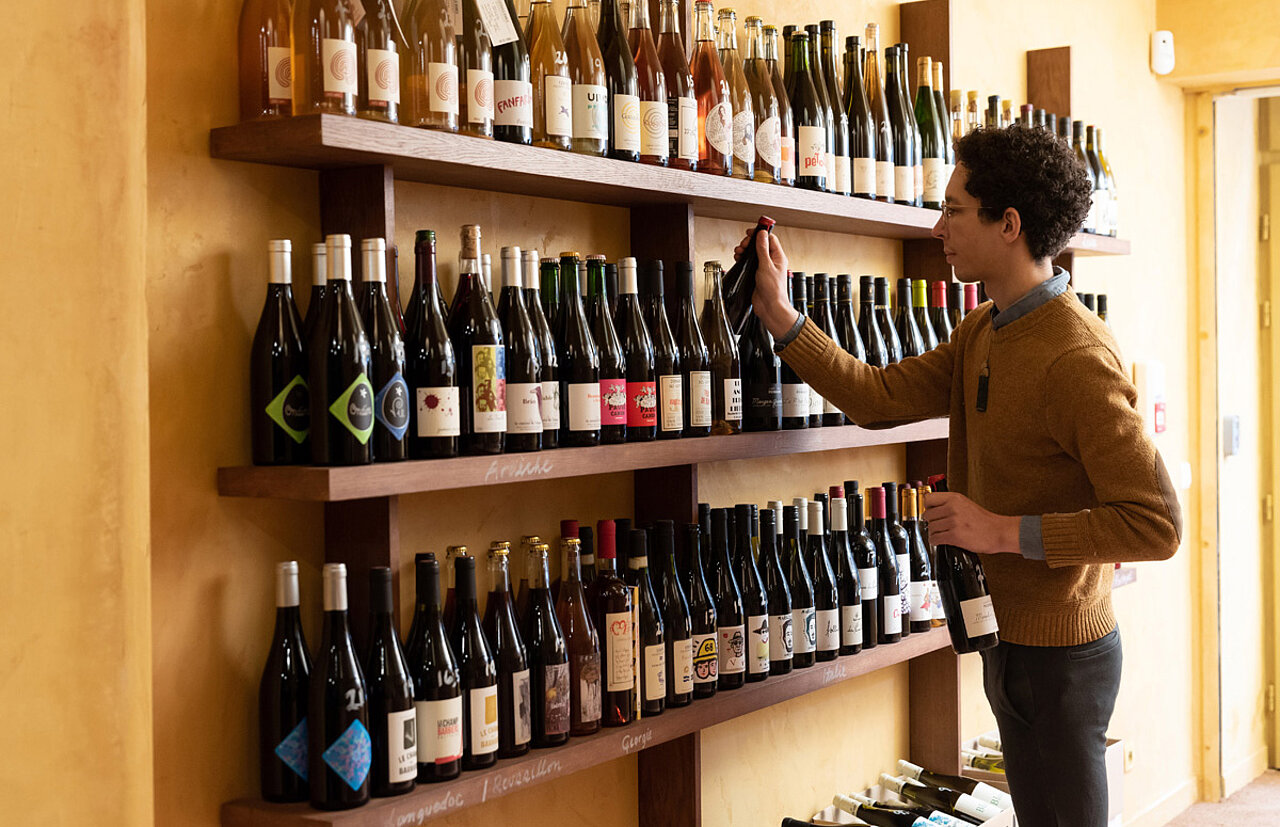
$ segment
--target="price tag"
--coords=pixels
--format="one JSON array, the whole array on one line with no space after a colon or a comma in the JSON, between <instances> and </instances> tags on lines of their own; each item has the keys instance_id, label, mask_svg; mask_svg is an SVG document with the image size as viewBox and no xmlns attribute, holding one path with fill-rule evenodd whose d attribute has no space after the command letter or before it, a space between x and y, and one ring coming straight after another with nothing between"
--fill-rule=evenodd
<instances>
[{"instance_id":1,"label":"price tag","mask_svg":"<svg viewBox=\"0 0 1280 827\"><path fill-rule=\"evenodd\" d=\"M510 11L505 0L476 0L476 6L491 41L491 45L495 47L507 44L518 39L519 35L512 21Z\"/></svg>"}]
</instances>

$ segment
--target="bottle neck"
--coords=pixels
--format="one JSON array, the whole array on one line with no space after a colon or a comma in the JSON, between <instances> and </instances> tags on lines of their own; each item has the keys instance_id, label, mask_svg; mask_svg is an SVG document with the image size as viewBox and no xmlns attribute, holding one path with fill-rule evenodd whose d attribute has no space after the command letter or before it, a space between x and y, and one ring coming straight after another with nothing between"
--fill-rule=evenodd
<instances>
[{"instance_id":1,"label":"bottle neck","mask_svg":"<svg viewBox=\"0 0 1280 827\"><path fill-rule=\"evenodd\" d=\"M779 35L776 29L772 29L764 35L764 56L766 61L771 64L776 64L778 60L778 39Z\"/></svg>"},{"instance_id":2,"label":"bottle neck","mask_svg":"<svg viewBox=\"0 0 1280 827\"><path fill-rule=\"evenodd\" d=\"M629 9L630 20L628 22L629 29L646 30L651 29L649 9L649 3L645 0L632 0Z\"/></svg>"},{"instance_id":3,"label":"bottle neck","mask_svg":"<svg viewBox=\"0 0 1280 827\"><path fill-rule=\"evenodd\" d=\"M523 281L521 260L517 257L511 257L504 255L501 264L502 276L502 288L521 288Z\"/></svg>"},{"instance_id":4,"label":"bottle neck","mask_svg":"<svg viewBox=\"0 0 1280 827\"><path fill-rule=\"evenodd\" d=\"M882 86L879 64L878 29L868 26L866 33L866 75L869 82L873 83L878 87Z\"/></svg>"},{"instance_id":5,"label":"bottle neck","mask_svg":"<svg viewBox=\"0 0 1280 827\"><path fill-rule=\"evenodd\" d=\"M922 308L927 307L926 284L923 280L915 280L912 285L912 292L913 306Z\"/></svg>"},{"instance_id":6,"label":"bottle neck","mask_svg":"<svg viewBox=\"0 0 1280 827\"><path fill-rule=\"evenodd\" d=\"M865 526L864 501L862 495L854 495L852 498L852 504L850 510L851 521L850 529L855 532L861 531Z\"/></svg>"},{"instance_id":7,"label":"bottle neck","mask_svg":"<svg viewBox=\"0 0 1280 827\"><path fill-rule=\"evenodd\" d=\"M932 94L932 77L931 60L926 57L919 59L917 66L917 86L919 91L925 91Z\"/></svg>"},{"instance_id":8,"label":"bottle neck","mask_svg":"<svg viewBox=\"0 0 1280 827\"><path fill-rule=\"evenodd\" d=\"M679 0L663 0L660 4L660 34L673 34L678 37L681 32L679 21Z\"/></svg>"},{"instance_id":9,"label":"bottle neck","mask_svg":"<svg viewBox=\"0 0 1280 827\"><path fill-rule=\"evenodd\" d=\"M765 58L763 35L760 25L752 23L747 25L746 31L747 43L747 60L756 60Z\"/></svg>"},{"instance_id":10,"label":"bottle neck","mask_svg":"<svg viewBox=\"0 0 1280 827\"><path fill-rule=\"evenodd\" d=\"M719 48L736 52L737 48L736 23L736 19L732 16L722 14L719 19L718 32L720 39Z\"/></svg>"},{"instance_id":11,"label":"bottle neck","mask_svg":"<svg viewBox=\"0 0 1280 827\"><path fill-rule=\"evenodd\" d=\"M711 13L711 7L708 3L706 6L699 5L695 7L696 20L695 21L696 41L701 42L714 42L714 28Z\"/></svg>"},{"instance_id":12,"label":"bottle neck","mask_svg":"<svg viewBox=\"0 0 1280 827\"><path fill-rule=\"evenodd\" d=\"M790 52L789 69L792 73L808 73L810 70L808 38L797 35L793 35L790 42L791 48Z\"/></svg>"}]
</instances>

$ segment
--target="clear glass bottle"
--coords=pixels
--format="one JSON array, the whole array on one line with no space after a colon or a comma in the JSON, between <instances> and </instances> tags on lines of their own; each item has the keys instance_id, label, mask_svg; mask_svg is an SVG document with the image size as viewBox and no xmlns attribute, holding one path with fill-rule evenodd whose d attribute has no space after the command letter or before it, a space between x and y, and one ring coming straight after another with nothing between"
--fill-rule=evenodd
<instances>
[{"instance_id":1,"label":"clear glass bottle","mask_svg":"<svg viewBox=\"0 0 1280 827\"><path fill-rule=\"evenodd\" d=\"M609 107L607 81L602 55L596 40L594 28L588 21L586 8L580 0L572 0L567 10L563 32L572 88L572 151L584 154L603 156L608 152L609 130Z\"/></svg>"},{"instance_id":2,"label":"clear glass bottle","mask_svg":"<svg viewBox=\"0 0 1280 827\"><path fill-rule=\"evenodd\" d=\"M729 99L733 114L733 177L747 180L754 178L755 160L755 119L752 106L752 93L745 74L742 58L737 48L736 12L731 8L723 8L718 12L717 27L717 50L730 92Z\"/></svg>"},{"instance_id":3,"label":"clear glass bottle","mask_svg":"<svg viewBox=\"0 0 1280 827\"><path fill-rule=\"evenodd\" d=\"M452 132L459 131L459 88L457 62L457 40L453 17L447 10L453 0L416 0L404 16L407 45L405 59L401 61L403 98L402 124Z\"/></svg>"},{"instance_id":4,"label":"clear glass bottle","mask_svg":"<svg viewBox=\"0 0 1280 827\"><path fill-rule=\"evenodd\" d=\"M570 147L573 133L572 90L567 53L558 27L555 23L551 0L533 0L530 13L529 44L533 93L533 144L537 146L568 151Z\"/></svg>"},{"instance_id":5,"label":"clear glass bottle","mask_svg":"<svg viewBox=\"0 0 1280 827\"><path fill-rule=\"evenodd\" d=\"M357 18L352 0L297 0L294 9L291 29L293 110L296 115L320 113L355 115L357 110L358 82L358 65L355 23Z\"/></svg>"}]
</instances>

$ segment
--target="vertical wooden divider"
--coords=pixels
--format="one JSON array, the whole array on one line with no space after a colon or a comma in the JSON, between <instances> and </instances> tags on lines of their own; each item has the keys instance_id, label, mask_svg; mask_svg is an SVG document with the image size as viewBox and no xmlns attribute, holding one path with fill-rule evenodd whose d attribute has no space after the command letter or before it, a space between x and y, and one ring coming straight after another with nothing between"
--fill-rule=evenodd
<instances>
[{"instance_id":1,"label":"vertical wooden divider","mask_svg":"<svg viewBox=\"0 0 1280 827\"><path fill-rule=\"evenodd\" d=\"M1060 117L1069 117L1072 111L1071 88L1071 46L1026 51L1026 81L1028 102ZM1074 253L1067 250L1054 259L1053 264L1062 268L1071 274L1074 283Z\"/></svg>"}]
</instances>

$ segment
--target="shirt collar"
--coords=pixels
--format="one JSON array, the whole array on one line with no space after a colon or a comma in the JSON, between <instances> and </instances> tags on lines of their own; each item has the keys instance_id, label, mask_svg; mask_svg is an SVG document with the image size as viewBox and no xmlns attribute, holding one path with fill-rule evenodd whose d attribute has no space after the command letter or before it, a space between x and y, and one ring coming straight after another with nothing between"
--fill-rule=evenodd
<instances>
[{"instance_id":1,"label":"shirt collar","mask_svg":"<svg viewBox=\"0 0 1280 827\"><path fill-rule=\"evenodd\" d=\"M1070 274L1064 269L1055 265L1053 277L1037 285L1004 310L998 310L993 304L991 312L993 330L1003 327L1029 314L1065 292L1069 285Z\"/></svg>"}]
</instances>

